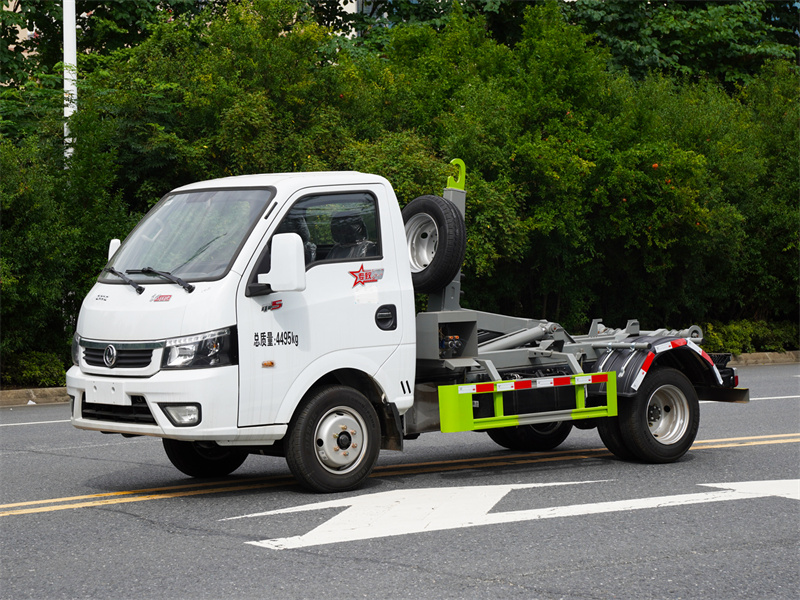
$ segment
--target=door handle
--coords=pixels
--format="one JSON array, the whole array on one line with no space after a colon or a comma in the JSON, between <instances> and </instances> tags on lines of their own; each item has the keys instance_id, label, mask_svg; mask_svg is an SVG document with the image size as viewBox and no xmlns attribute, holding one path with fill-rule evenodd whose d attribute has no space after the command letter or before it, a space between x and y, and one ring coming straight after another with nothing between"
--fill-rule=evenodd
<instances>
[{"instance_id":1,"label":"door handle","mask_svg":"<svg viewBox=\"0 0 800 600\"><path fill-rule=\"evenodd\" d=\"M375 314L375 322L379 329L386 331L395 330L397 327L397 313L396 306L392 304L393 305L383 305L378 308Z\"/></svg>"}]
</instances>

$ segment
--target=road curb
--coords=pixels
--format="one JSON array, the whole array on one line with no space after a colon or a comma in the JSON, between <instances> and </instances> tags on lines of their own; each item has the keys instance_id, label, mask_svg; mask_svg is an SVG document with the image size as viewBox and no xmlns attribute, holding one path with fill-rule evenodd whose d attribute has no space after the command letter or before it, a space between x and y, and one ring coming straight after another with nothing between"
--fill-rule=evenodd
<instances>
[{"instance_id":1,"label":"road curb","mask_svg":"<svg viewBox=\"0 0 800 600\"><path fill-rule=\"evenodd\" d=\"M57 388L47 388L0 390L0 407L9 407L31 405L65 403L70 401L66 391L66 386ZM741 354L736 356L730 361L729 366L735 367L800 363L800 351Z\"/></svg>"},{"instance_id":2,"label":"road curb","mask_svg":"<svg viewBox=\"0 0 800 600\"><path fill-rule=\"evenodd\" d=\"M67 394L66 387L60 387L56 388L15 389L11 390L0 390L0 407L20 406L34 404L51 404L69 402L69 397Z\"/></svg>"},{"instance_id":3,"label":"road curb","mask_svg":"<svg viewBox=\"0 0 800 600\"><path fill-rule=\"evenodd\" d=\"M773 352L768 352L744 354L736 356L730 361L729 366L734 367L779 364L790 364L800 362L800 351L790 351L781 353Z\"/></svg>"}]
</instances>

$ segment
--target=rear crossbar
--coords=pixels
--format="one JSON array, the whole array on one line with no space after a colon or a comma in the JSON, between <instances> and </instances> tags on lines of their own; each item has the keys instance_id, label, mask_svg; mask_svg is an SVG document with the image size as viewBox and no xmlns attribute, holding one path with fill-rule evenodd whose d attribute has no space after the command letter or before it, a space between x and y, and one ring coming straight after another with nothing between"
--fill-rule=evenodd
<instances>
[{"instance_id":1,"label":"rear crossbar","mask_svg":"<svg viewBox=\"0 0 800 600\"><path fill-rule=\"evenodd\" d=\"M441 432L473 431L486 429L562 421L617 416L617 385L615 372L596 373L558 376L545 378L511 380L441 386L438 389ZM528 390L545 391L552 390L555 397L556 390L568 387L574 387L574 405L566 409L505 415L504 395ZM493 416L475 416L475 409L481 402L475 395L493 394ZM600 394L605 393L605 402L597 406L586 407L587 389L588 385L597 385ZM594 389L592 395L593 405L600 396Z\"/></svg>"}]
</instances>

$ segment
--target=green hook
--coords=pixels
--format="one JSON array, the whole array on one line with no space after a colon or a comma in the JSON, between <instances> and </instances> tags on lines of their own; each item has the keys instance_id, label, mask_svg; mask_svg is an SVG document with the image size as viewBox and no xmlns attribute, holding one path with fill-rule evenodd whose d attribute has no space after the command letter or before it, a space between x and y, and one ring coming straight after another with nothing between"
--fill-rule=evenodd
<instances>
[{"instance_id":1,"label":"green hook","mask_svg":"<svg viewBox=\"0 0 800 600\"><path fill-rule=\"evenodd\" d=\"M458 178L457 180L450 176L448 177L447 186L449 188L464 190L465 188L465 176L466 170L465 163L460 159L456 158L456 159L451 160L450 164L455 164L458 168Z\"/></svg>"}]
</instances>

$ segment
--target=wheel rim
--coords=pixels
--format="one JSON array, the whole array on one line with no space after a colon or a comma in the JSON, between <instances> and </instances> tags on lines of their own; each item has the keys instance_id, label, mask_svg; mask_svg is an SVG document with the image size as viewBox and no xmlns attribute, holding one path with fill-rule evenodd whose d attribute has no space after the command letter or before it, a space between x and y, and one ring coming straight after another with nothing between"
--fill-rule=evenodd
<instances>
[{"instance_id":1,"label":"wheel rim","mask_svg":"<svg viewBox=\"0 0 800 600\"><path fill-rule=\"evenodd\" d=\"M315 431L315 455L322 466L328 471L339 474L346 473L356 468L362 461L365 456L364 452L369 442L367 430L364 420L358 412L346 407L337 407L327 412L320 420Z\"/></svg>"},{"instance_id":2,"label":"wheel rim","mask_svg":"<svg viewBox=\"0 0 800 600\"><path fill-rule=\"evenodd\" d=\"M416 214L405 225L405 229L408 246L411 269L412 273L422 272L432 261L437 249L439 240L438 228L433 218L426 214Z\"/></svg>"},{"instance_id":3,"label":"wheel rim","mask_svg":"<svg viewBox=\"0 0 800 600\"><path fill-rule=\"evenodd\" d=\"M690 409L688 400L680 389L671 385L666 385L657 389L650 397L646 412L649 430L654 439L658 442L665 445L674 444L682 438L688 429Z\"/></svg>"}]
</instances>

